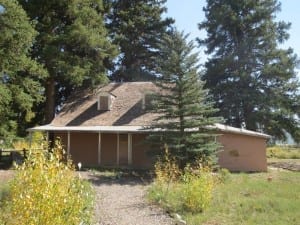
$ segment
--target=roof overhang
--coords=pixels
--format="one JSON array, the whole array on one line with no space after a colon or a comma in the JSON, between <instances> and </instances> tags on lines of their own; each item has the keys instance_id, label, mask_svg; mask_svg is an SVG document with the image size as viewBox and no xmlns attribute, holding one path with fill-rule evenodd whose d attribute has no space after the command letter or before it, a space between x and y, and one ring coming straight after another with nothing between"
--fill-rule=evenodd
<instances>
[{"instance_id":1,"label":"roof overhang","mask_svg":"<svg viewBox=\"0 0 300 225\"><path fill-rule=\"evenodd\" d=\"M31 132L34 131L60 131L64 132L65 131L84 132L99 132L116 133L135 132L147 132L151 131L146 129L142 126L60 126L46 125L42 125L44 126L39 126L27 129L27 131Z\"/></svg>"},{"instance_id":2,"label":"roof overhang","mask_svg":"<svg viewBox=\"0 0 300 225\"><path fill-rule=\"evenodd\" d=\"M222 124L217 123L215 126L216 129L224 132L238 134L250 136L259 137L266 139L270 139L271 137L271 136L266 134L249 130L241 128L238 128Z\"/></svg>"},{"instance_id":3,"label":"roof overhang","mask_svg":"<svg viewBox=\"0 0 300 225\"><path fill-rule=\"evenodd\" d=\"M52 132L50 131L65 132L90 132L113 133L140 133L159 132L163 132L163 130L151 129L144 126L56 126L49 124L47 125L39 126L27 129L27 131L31 132L38 131L47 131ZM211 127L211 128L219 130L222 132L229 133L251 136L267 139L271 138L271 136L266 134L261 133L252 131L246 129L236 128L234 127L221 124L215 124L215 125Z\"/></svg>"}]
</instances>

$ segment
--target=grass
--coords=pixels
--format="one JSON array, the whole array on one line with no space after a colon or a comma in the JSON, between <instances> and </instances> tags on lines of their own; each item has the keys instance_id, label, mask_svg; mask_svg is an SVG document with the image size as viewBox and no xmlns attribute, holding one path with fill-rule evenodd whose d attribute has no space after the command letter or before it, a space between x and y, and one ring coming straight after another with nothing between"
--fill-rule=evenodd
<instances>
[{"instance_id":1,"label":"grass","mask_svg":"<svg viewBox=\"0 0 300 225\"><path fill-rule=\"evenodd\" d=\"M9 192L9 188L7 184L0 184L0 206L1 204L1 203L8 194Z\"/></svg>"},{"instance_id":2,"label":"grass","mask_svg":"<svg viewBox=\"0 0 300 225\"><path fill-rule=\"evenodd\" d=\"M300 159L300 148L288 146L273 146L267 148L267 157L270 158L287 159Z\"/></svg>"},{"instance_id":3,"label":"grass","mask_svg":"<svg viewBox=\"0 0 300 225\"><path fill-rule=\"evenodd\" d=\"M216 186L214 191L212 204L203 213L192 213L185 211L179 212L189 225L198 225L202 224L207 225L252 225L256 224L273 225L282 225L287 224L292 225L296 225L300 224L300 218L299 214L300 210L300 172L295 172L275 170L267 173L245 174L230 174L225 182ZM168 210L172 212L172 207L175 207L178 196L173 196L172 186L169 191L167 202L164 203L165 208L169 206ZM173 208L174 212L176 212L176 208Z\"/></svg>"}]
</instances>

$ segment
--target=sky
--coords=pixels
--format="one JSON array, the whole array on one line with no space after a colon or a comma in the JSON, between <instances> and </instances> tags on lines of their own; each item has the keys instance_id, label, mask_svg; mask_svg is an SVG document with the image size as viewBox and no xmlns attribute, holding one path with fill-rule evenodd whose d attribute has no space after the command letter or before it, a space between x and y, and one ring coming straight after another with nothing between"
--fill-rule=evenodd
<instances>
[{"instance_id":1,"label":"sky","mask_svg":"<svg viewBox=\"0 0 300 225\"><path fill-rule=\"evenodd\" d=\"M197 24L205 19L205 15L202 9L206 4L206 0L187 0L183 1L175 0L167 0L166 6L168 9L167 16L174 18L176 27L181 31L185 31L185 33L190 33L190 39L193 40L197 37L201 38L205 38L206 34L205 31L199 31L197 25ZM290 39L281 47L285 48L292 47L300 59L300 15L299 11L300 7L300 0L281 0L281 12L277 12L277 19L287 22L291 22L292 24L291 28L288 32L290 35ZM204 54L204 48L197 50L200 54L200 62L203 63L207 57Z\"/></svg>"}]
</instances>

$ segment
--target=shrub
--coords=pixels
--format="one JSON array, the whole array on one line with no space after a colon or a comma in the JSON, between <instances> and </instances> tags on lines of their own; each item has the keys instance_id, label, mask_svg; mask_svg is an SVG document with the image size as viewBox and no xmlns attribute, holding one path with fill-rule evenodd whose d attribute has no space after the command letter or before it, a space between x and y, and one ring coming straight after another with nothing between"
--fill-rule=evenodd
<instances>
[{"instance_id":1,"label":"shrub","mask_svg":"<svg viewBox=\"0 0 300 225\"><path fill-rule=\"evenodd\" d=\"M152 186L148 191L150 200L156 202L169 211L174 212L201 212L209 206L211 202L213 189L216 183L211 170L210 167L202 167L200 163L197 167L186 166L183 171L179 170L175 160L171 158L167 150L163 160L158 161L155 167L156 178Z\"/></svg>"},{"instance_id":2,"label":"shrub","mask_svg":"<svg viewBox=\"0 0 300 225\"><path fill-rule=\"evenodd\" d=\"M91 186L86 182L82 181L74 171L70 160L65 159L62 147L60 143L56 142L55 146L50 152L34 151L30 151L28 158L22 166L16 166L18 170L15 177L10 184L10 192L8 198L4 203L4 208L5 212L2 219L8 225L12 224L51 225L55 224L57 225L68 224L72 225L87 224L91 223L93 208L93 198ZM47 150L47 146L44 146L43 150Z\"/></svg>"},{"instance_id":3,"label":"shrub","mask_svg":"<svg viewBox=\"0 0 300 225\"><path fill-rule=\"evenodd\" d=\"M274 146L272 147L268 147L267 150L267 157L270 158L288 159L299 159L300 157L300 149L298 148L286 147L278 146Z\"/></svg>"},{"instance_id":4,"label":"shrub","mask_svg":"<svg viewBox=\"0 0 300 225\"><path fill-rule=\"evenodd\" d=\"M175 181L180 177L181 173L177 162L174 157L172 157L168 150L167 146L165 149L165 153L162 158L159 158L155 165L155 168L156 182L161 183L168 183L174 181Z\"/></svg>"},{"instance_id":5,"label":"shrub","mask_svg":"<svg viewBox=\"0 0 300 225\"><path fill-rule=\"evenodd\" d=\"M222 168L218 170L218 175L217 173L218 177L218 181L221 183L224 183L230 179L230 172L229 170L225 168Z\"/></svg>"},{"instance_id":6,"label":"shrub","mask_svg":"<svg viewBox=\"0 0 300 225\"><path fill-rule=\"evenodd\" d=\"M26 149L26 150L33 149L38 149L40 148L40 144L43 139L44 139L44 135L40 132L34 132L31 137L32 138L20 139L16 140L12 143L12 147L17 150L21 150ZM32 140L29 140L30 139Z\"/></svg>"},{"instance_id":7,"label":"shrub","mask_svg":"<svg viewBox=\"0 0 300 225\"><path fill-rule=\"evenodd\" d=\"M202 168L197 171L197 173L196 174L194 170L191 171L187 166L184 173L184 178L183 201L184 206L186 210L186 211L193 212L201 212L207 208L210 204L212 199L212 193L214 185L214 179L212 174L209 168Z\"/></svg>"}]
</instances>

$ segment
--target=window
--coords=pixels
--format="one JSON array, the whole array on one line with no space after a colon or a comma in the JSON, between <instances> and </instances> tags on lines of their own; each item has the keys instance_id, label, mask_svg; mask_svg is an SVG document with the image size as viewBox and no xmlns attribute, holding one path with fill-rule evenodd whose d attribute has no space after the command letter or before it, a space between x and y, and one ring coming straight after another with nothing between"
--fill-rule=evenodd
<instances>
[{"instance_id":1,"label":"window","mask_svg":"<svg viewBox=\"0 0 300 225\"><path fill-rule=\"evenodd\" d=\"M103 92L105 93L100 93L98 97L98 110L104 110L106 111L111 110L113 101L115 98L115 96L109 93Z\"/></svg>"},{"instance_id":2,"label":"window","mask_svg":"<svg viewBox=\"0 0 300 225\"><path fill-rule=\"evenodd\" d=\"M142 101L142 108L145 109L153 109L155 102L155 95L152 93L146 93L143 98Z\"/></svg>"}]
</instances>

